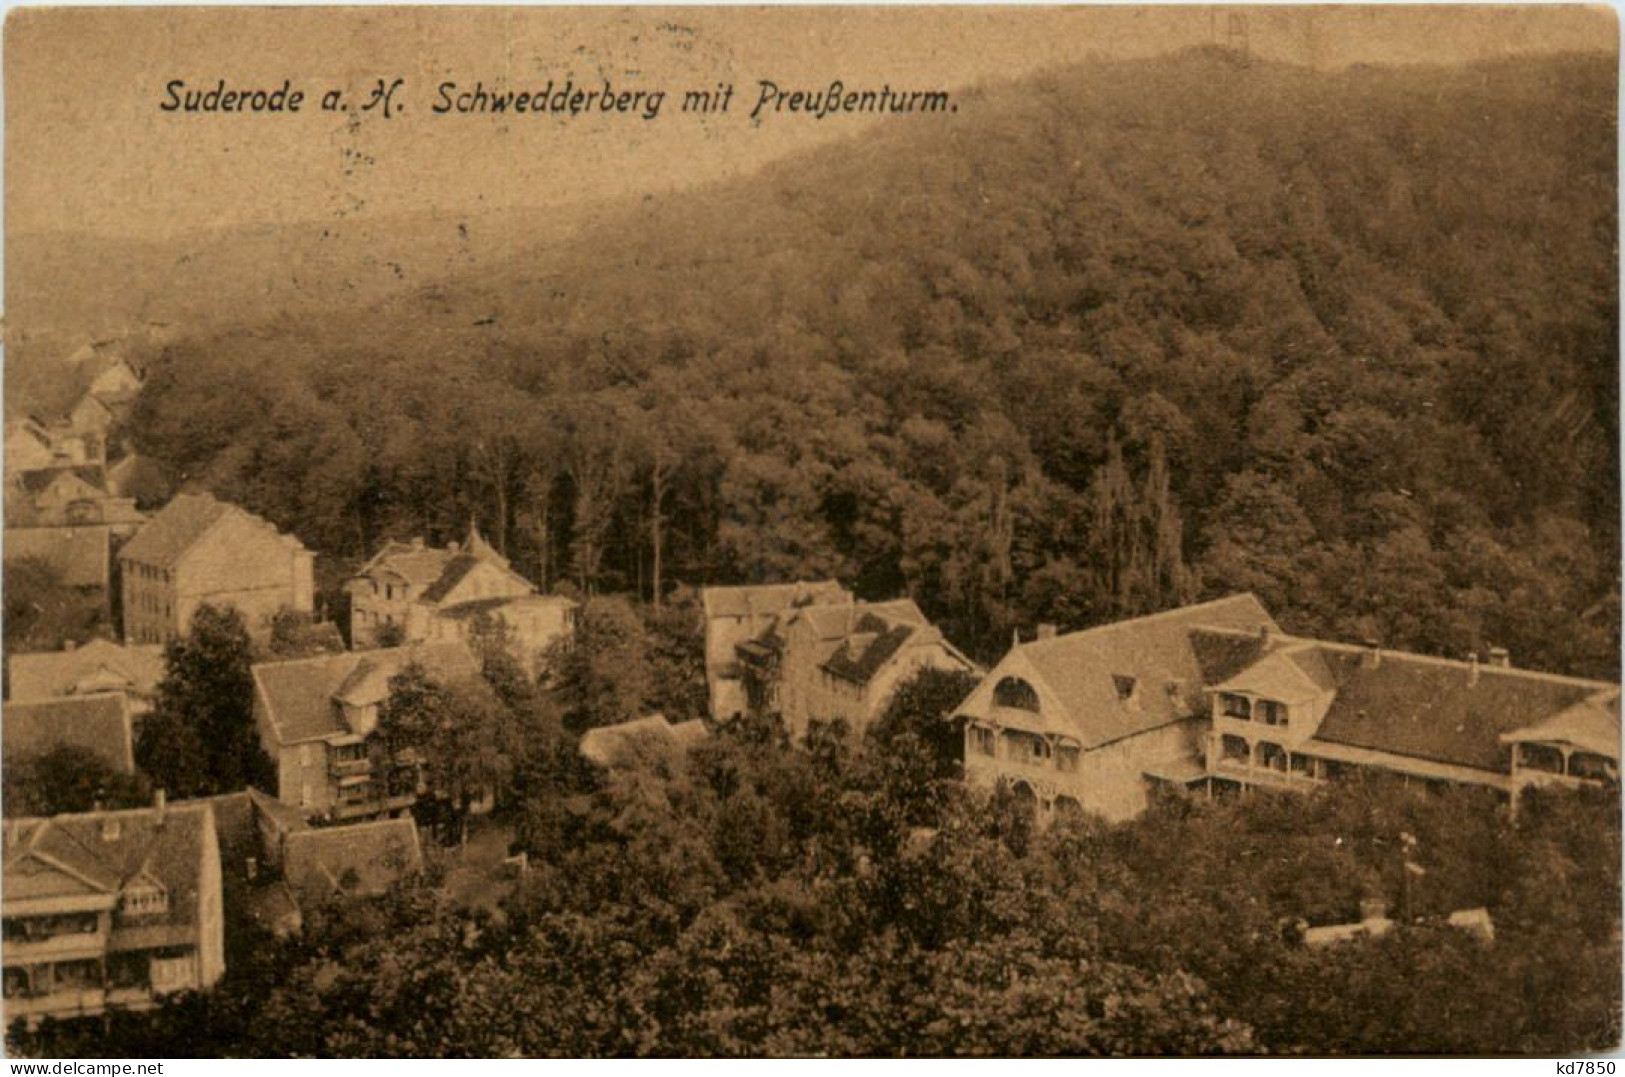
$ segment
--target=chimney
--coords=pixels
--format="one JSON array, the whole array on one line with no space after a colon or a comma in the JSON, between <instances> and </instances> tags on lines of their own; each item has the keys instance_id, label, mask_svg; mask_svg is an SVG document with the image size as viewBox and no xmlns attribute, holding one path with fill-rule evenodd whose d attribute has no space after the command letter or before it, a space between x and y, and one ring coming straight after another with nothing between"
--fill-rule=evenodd
<instances>
[{"instance_id":1,"label":"chimney","mask_svg":"<svg viewBox=\"0 0 1625 1077\"><path fill-rule=\"evenodd\" d=\"M414 536L411 541L411 548L414 550L422 550L425 546L425 539L421 536Z\"/></svg>"},{"instance_id":2,"label":"chimney","mask_svg":"<svg viewBox=\"0 0 1625 1077\"><path fill-rule=\"evenodd\" d=\"M119 840L121 833L121 820L115 815L108 815L101 820L101 839L105 842L113 842Z\"/></svg>"},{"instance_id":3,"label":"chimney","mask_svg":"<svg viewBox=\"0 0 1625 1077\"><path fill-rule=\"evenodd\" d=\"M1369 669L1375 669L1379 667L1381 662L1381 649L1377 639L1369 638L1364 641L1365 651L1362 664Z\"/></svg>"},{"instance_id":4,"label":"chimney","mask_svg":"<svg viewBox=\"0 0 1625 1077\"><path fill-rule=\"evenodd\" d=\"M156 790L154 797L155 825L160 826L164 825L167 801L166 791L161 788Z\"/></svg>"},{"instance_id":5,"label":"chimney","mask_svg":"<svg viewBox=\"0 0 1625 1077\"><path fill-rule=\"evenodd\" d=\"M1259 626L1258 636L1261 647L1268 648L1272 642L1273 638L1273 633L1271 625L1264 623Z\"/></svg>"},{"instance_id":6,"label":"chimney","mask_svg":"<svg viewBox=\"0 0 1625 1077\"><path fill-rule=\"evenodd\" d=\"M1048 640L1056 638L1057 634L1057 626L1052 623L1040 623L1037 627L1037 634L1036 638L1039 640Z\"/></svg>"},{"instance_id":7,"label":"chimney","mask_svg":"<svg viewBox=\"0 0 1625 1077\"><path fill-rule=\"evenodd\" d=\"M1377 920L1383 920L1387 918L1388 906L1386 900L1379 896L1371 896L1360 899L1360 922L1367 923Z\"/></svg>"},{"instance_id":8,"label":"chimney","mask_svg":"<svg viewBox=\"0 0 1625 1077\"><path fill-rule=\"evenodd\" d=\"M1467 661L1469 665L1468 680L1469 687L1475 686L1478 682L1480 673L1480 667L1479 658L1477 652L1469 652Z\"/></svg>"},{"instance_id":9,"label":"chimney","mask_svg":"<svg viewBox=\"0 0 1625 1077\"><path fill-rule=\"evenodd\" d=\"M447 543L447 548L448 553L454 556L458 555L461 551L461 547L459 542L454 540Z\"/></svg>"},{"instance_id":10,"label":"chimney","mask_svg":"<svg viewBox=\"0 0 1625 1077\"><path fill-rule=\"evenodd\" d=\"M70 652L75 650L77 646L77 641L70 639L65 639L63 645L63 650Z\"/></svg>"},{"instance_id":11,"label":"chimney","mask_svg":"<svg viewBox=\"0 0 1625 1077\"><path fill-rule=\"evenodd\" d=\"M1489 661L1492 666L1503 668L1511 668L1512 664L1510 660L1510 655L1508 650L1503 647L1492 647L1489 651Z\"/></svg>"}]
</instances>

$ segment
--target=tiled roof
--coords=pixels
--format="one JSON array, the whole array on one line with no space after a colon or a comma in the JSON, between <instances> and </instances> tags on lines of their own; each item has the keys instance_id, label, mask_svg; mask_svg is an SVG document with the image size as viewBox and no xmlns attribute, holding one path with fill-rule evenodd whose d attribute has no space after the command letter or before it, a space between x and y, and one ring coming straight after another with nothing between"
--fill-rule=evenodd
<instances>
[{"instance_id":1,"label":"tiled roof","mask_svg":"<svg viewBox=\"0 0 1625 1077\"><path fill-rule=\"evenodd\" d=\"M60 875L23 871L24 862L35 857L46 865L66 870L98 891L113 895L144 874L161 884L169 897L166 912L142 918L137 925L125 926L116 919L109 947L110 951L196 942L203 842L216 840L212 809L206 801L168 806L7 821L4 827L4 895L7 902L51 895L40 890L65 885Z\"/></svg>"},{"instance_id":2,"label":"tiled roof","mask_svg":"<svg viewBox=\"0 0 1625 1077\"><path fill-rule=\"evenodd\" d=\"M445 597L471 572L482 563L482 559L472 554L458 554L447 563L440 574L420 596L422 601L436 603Z\"/></svg>"},{"instance_id":3,"label":"tiled roof","mask_svg":"<svg viewBox=\"0 0 1625 1077\"><path fill-rule=\"evenodd\" d=\"M854 631L823 664L823 668L830 674L855 684L865 684L894 657L917 631L916 626L908 624L894 624L883 618L866 612L857 621Z\"/></svg>"},{"instance_id":4,"label":"tiled roof","mask_svg":"<svg viewBox=\"0 0 1625 1077\"><path fill-rule=\"evenodd\" d=\"M303 548L296 538L281 533L270 523L239 508L219 501L208 493L178 495L151 518L120 552L120 559L160 567L170 567L211 529L229 516L237 516L275 534L290 546Z\"/></svg>"},{"instance_id":5,"label":"tiled roof","mask_svg":"<svg viewBox=\"0 0 1625 1077\"><path fill-rule=\"evenodd\" d=\"M10 694L15 701L81 694L115 680L125 681L130 692L150 697L165 672L163 648L158 645L123 645L104 639L96 639L70 650L12 654L9 659Z\"/></svg>"},{"instance_id":6,"label":"tiled roof","mask_svg":"<svg viewBox=\"0 0 1625 1077\"><path fill-rule=\"evenodd\" d=\"M1503 742L1538 742L1568 745L1618 760L1620 756L1621 725L1620 698L1616 691L1590 697L1541 722L1505 733L1501 738Z\"/></svg>"},{"instance_id":7,"label":"tiled roof","mask_svg":"<svg viewBox=\"0 0 1625 1077\"><path fill-rule=\"evenodd\" d=\"M23 491L31 495L43 493L57 483L67 480L75 480L82 483L96 493L106 494L106 480L101 467L93 465L77 465L71 466L44 468L15 473L14 480Z\"/></svg>"},{"instance_id":8,"label":"tiled roof","mask_svg":"<svg viewBox=\"0 0 1625 1077\"><path fill-rule=\"evenodd\" d=\"M303 829L288 834L285 839L283 869L285 879L301 902L319 902L335 895L368 896L380 894L399 881L422 870L422 856L416 829L411 818L405 817L339 826Z\"/></svg>"},{"instance_id":9,"label":"tiled roof","mask_svg":"<svg viewBox=\"0 0 1625 1077\"><path fill-rule=\"evenodd\" d=\"M478 664L462 642L416 644L395 648L324 655L286 661L254 664L253 669L257 692L266 707L280 743L285 745L349 732L333 708L334 697L348 688L356 690L358 669L362 676L381 677L384 683L406 665L417 661L431 677L446 680L478 674Z\"/></svg>"},{"instance_id":10,"label":"tiled roof","mask_svg":"<svg viewBox=\"0 0 1625 1077\"><path fill-rule=\"evenodd\" d=\"M1553 716L1611 686L1514 669L1481 666L1472 684L1469 663L1384 651L1374 668L1359 648L1320 643L1319 647L1337 684L1335 697L1315 735L1315 739L1492 771L1506 771L1509 757L1500 736Z\"/></svg>"},{"instance_id":11,"label":"tiled roof","mask_svg":"<svg viewBox=\"0 0 1625 1077\"><path fill-rule=\"evenodd\" d=\"M1209 626L1231 627L1256 632L1260 626L1274 627L1274 620L1252 594L1243 594L1048 639L1019 644L1014 650L1031 664L1062 713L1054 716L1087 750L1203 712L1202 688L1207 671L1237 662L1238 657L1208 646L1199 654L1199 636L1192 630ZM1114 677L1133 677L1137 688L1129 699L1120 698Z\"/></svg>"},{"instance_id":12,"label":"tiled roof","mask_svg":"<svg viewBox=\"0 0 1625 1077\"><path fill-rule=\"evenodd\" d=\"M234 508L206 494L180 494L173 499L149 521L121 551L120 558L154 566L172 566L181 555Z\"/></svg>"},{"instance_id":13,"label":"tiled roof","mask_svg":"<svg viewBox=\"0 0 1625 1077\"><path fill-rule=\"evenodd\" d=\"M134 772L133 737L126 697L119 693L109 693L25 701L8 701L0 710L3 720L3 758L7 767L23 757L35 756L62 746L79 747L93 752L117 771Z\"/></svg>"},{"instance_id":14,"label":"tiled roof","mask_svg":"<svg viewBox=\"0 0 1625 1077\"><path fill-rule=\"evenodd\" d=\"M391 572L416 587L425 586L438 579L446 566L456 555L448 551L420 544L391 541L361 569L358 575L367 576L377 572Z\"/></svg>"},{"instance_id":15,"label":"tiled roof","mask_svg":"<svg viewBox=\"0 0 1625 1077\"><path fill-rule=\"evenodd\" d=\"M1275 650L1233 677L1213 687L1216 691L1246 693L1286 703L1300 703L1319 698L1327 690L1296 660L1296 654Z\"/></svg>"}]
</instances>

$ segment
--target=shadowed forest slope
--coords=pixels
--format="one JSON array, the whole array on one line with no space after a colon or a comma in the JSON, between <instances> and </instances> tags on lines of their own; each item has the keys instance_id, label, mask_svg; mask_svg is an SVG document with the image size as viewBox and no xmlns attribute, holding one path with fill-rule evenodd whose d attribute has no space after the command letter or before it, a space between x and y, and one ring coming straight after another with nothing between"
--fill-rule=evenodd
<instances>
[{"instance_id":1,"label":"shadowed forest slope","mask_svg":"<svg viewBox=\"0 0 1625 1077\"><path fill-rule=\"evenodd\" d=\"M841 575L870 596L908 591L960 642L985 657L1037 620L1076 627L1209 593L1254 589L1290 628L1445 653L1507 645L1518 663L1597 675L1617 666L1617 342L1614 67L1611 57L1555 56L1467 66L1318 72L1202 50L1151 61L1103 62L968 94L955 117L913 118L709 189L623 208L573 239L526 245L361 312L287 316L179 338L162 352L132 427L139 445L341 559L358 557L387 534L455 535L475 516L526 573L545 583L650 594L674 583Z\"/></svg>"}]
</instances>

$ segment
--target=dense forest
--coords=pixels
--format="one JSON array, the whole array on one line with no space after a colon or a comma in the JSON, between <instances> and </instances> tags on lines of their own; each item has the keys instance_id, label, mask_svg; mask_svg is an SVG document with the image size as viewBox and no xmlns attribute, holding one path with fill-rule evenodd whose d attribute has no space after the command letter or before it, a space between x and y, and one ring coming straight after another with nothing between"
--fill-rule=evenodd
<instances>
[{"instance_id":1,"label":"dense forest","mask_svg":"<svg viewBox=\"0 0 1625 1077\"><path fill-rule=\"evenodd\" d=\"M740 180L628 208L575 240L529 246L370 311L290 318L172 342L159 355L131 426L138 448L300 535L339 575L388 536L457 537L472 518L539 584L657 598L678 584L839 576L868 598L910 593L959 645L985 659L1037 621L1077 627L1203 595L1253 589L1291 630L1454 655L1505 645L1519 665L1606 676L1618 672L1615 76L1610 58L1558 55L1456 67L1314 71L1201 49L1155 60L1096 63L970 94L954 119L887 126Z\"/></svg>"}]
</instances>

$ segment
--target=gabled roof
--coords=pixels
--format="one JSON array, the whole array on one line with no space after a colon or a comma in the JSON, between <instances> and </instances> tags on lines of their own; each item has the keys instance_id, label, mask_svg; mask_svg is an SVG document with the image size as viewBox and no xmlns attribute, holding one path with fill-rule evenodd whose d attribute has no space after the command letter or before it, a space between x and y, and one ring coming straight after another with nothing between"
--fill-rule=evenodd
<instances>
[{"instance_id":1,"label":"gabled roof","mask_svg":"<svg viewBox=\"0 0 1625 1077\"><path fill-rule=\"evenodd\" d=\"M109 684L109 678L118 679L134 694L151 696L165 671L163 648L158 645L124 645L98 638L69 650L13 654L9 658L10 693L14 701L89 694L95 686Z\"/></svg>"},{"instance_id":2,"label":"gabled roof","mask_svg":"<svg viewBox=\"0 0 1625 1077\"><path fill-rule=\"evenodd\" d=\"M1317 678L1310 671L1313 667L1299 661L1296 652L1274 651L1228 680L1213 687L1218 691L1249 694L1289 704L1306 702L1320 697L1331 690L1331 686L1317 682Z\"/></svg>"},{"instance_id":3,"label":"gabled roof","mask_svg":"<svg viewBox=\"0 0 1625 1077\"><path fill-rule=\"evenodd\" d=\"M1316 733L1316 739L1488 770L1505 771L1509 763L1499 736L1565 709L1608 686L1499 667L1480 667L1477 682L1471 684L1469 663L1385 651L1373 669L1359 648L1320 645L1338 686L1332 704Z\"/></svg>"},{"instance_id":4,"label":"gabled roof","mask_svg":"<svg viewBox=\"0 0 1625 1077\"><path fill-rule=\"evenodd\" d=\"M414 644L395 648L321 655L308 658L255 664L252 668L257 692L280 744L287 745L350 732L334 708L335 699L346 692L359 698L364 682L387 685L388 679L413 662L419 663L430 677L443 681L479 674L479 666L465 644L459 641Z\"/></svg>"},{"instance_id":5,"label":"gabled roof","mask_svg":"<svg viewBox=\"0 0 1625 1077\"><path fill-rule=\"evenodd\" d=\"M1587 735L1592 744L1609 741L1608 756L1618 759L1617 685L1521 669L1279 635L1263 641L1258 634L1215 628L1197 634L1197 646L1206 656L1210 684L1222 690L1244 684L1258 690L1257 694L1292 702L1283 695L1291 685L1311 682L1331 694L1330 704L1313 737L1317 741L1483 771L1506 772L1510 760L1503 743L1515 739L1540 740L1532 732L1549 727ZM1303 674L1303 682L1294 681L1293 666Z\"/></svg>"},{"instance_id":6,"label":"gabled roof","mask_svg":"<svg viewBox=\"0 0 1625 1077\"><path fill-rule=\"evenodd\" d=\"M50 894L34 892L36 886L52 886L53 880L39 878L31 885L25 863L33 858L56 867L89 887L112 896L144 876L161 885L168 897L167 910L126 925L115 919L110 949L152 948L196 941L204 843L216 841L212 809L206 801L167 806L6 821L4 828L4 899L6 904Z\"/></svg>"},{"instance_id":7,"label":"gabled roof","mask_svg":"<svg viewBox=\"0 0 1625 1077\"><path fill-rule=\"evenodd\" d=\"M710 586L702 589L702 604L706 619L752 617L780 613L795 606L837 602L843 599L850 601L851 595L835 580L745 586Z\"/></svg>"},{"instance_id":8,"label":"gabled roof","mask_svg":"<svg viewBox=\"0 0 1625 1077\"><path fill-rule=\"evenodd\" d=\"M302 829L286 834L283 867L285 879L300 901L313 904L340 894L360 897L380 894L399 881L421 871L423 863L417 831L410 817L405 817L339 826Z\"/></svg>"},{"instance_id":9,"label":"gabled roof","mask_svg":"<svg viewBox=\"0 0 1625 1077\"><path fill-rule=\"evenodd\" d=\"M831 675L858 685L867 684L921 629L911 623L895 623L874 613L864 612L854 626L854 630L823 664L823 669Z\"/></svg>"},{"instance_id":10,"label":"gabled roof","mask_svg":"<svg viewBox=\"0 0 1625 1077\"><path fill-rule=\"evenodd\" d=\"M473 571L483 563L481 558L470 554L458 554L447 563L438 577L428 587L420 597L423 602L437 603L444 598Z\"/></svg>"},{"instance_id":11,"label":"gabled roof","mask_svg":"<svg viewBox=\"0 0 1625 1077\"><path fill-rule=\"evenodd\" d=\"M13 473L13 480L24 493L36 496L63 482L76 482L85 486L94 494L106 494L106 479L102 467L94 465L73 465L34 469Z\"/></svg>"},{"instance_id":12,"label":"gabled roof","mask_svg":"<svg viewBox=\"0 0 1625 1077\"><path fill-rule=\"evenodd\" d=\"M108 692L99 694L7 702L0 711L3 721L3 735L0 739L5 766L11 766L23 758L39 755L58 747L73 746L93 752L115 770L128 773L134 771L132 728L126 698L122 693Z\"/></svg>"},{"instance_id":13,"label":"gabled roof","mask_svg":"<svg viewBox=\"0 0 1625 1077\"><path fill-rule=\"evenodd\" d=\"M1212 626L1232 627L1256 633L1261 626L1276 627L1273 620L1254 595L1242 594L1043 640L1022 643L1011 649L1038 675L1040 693L1046 695L1045 715L1063 731L1078 738L1086 750L1204 712L1202 686L1216 655L1199 655L1195 629ZM1116 677L1132 677L1137 688L1127 700L1119 697ZM1003 677L997 668L991 676Z\"/></svg>"},{"instance_id":14,"label":"gabled roof","mask_svg":"<svg viewBox=\"0 0 1625 1077\"><path fill-rule=\"evenodd\" d=\"M1588 698L1541 722L1502 734L1500 739L1505 743L1528 742L1563 744L1618 760L1620 755L1621 725L1620 700L1618 692L1605 692Z\"/></svg>"},{"instance_id":15,"label":"gabled roof","mask_svg":"<svg viewBox=\"0 0 1625 1077\"><path fill-rule=\"evenodd\" d=\"M151 518L120 552L120 559L163 568L171 567L212 529L228 518L240 518L271 532L294 548L303 548L296 538L281 533L270 523L241 509L218 500L208 493L179 494Z\"/></svg>"},{"instance_id":16,"label":"gabled roof","mask_svg":"<svg viewBox=\"0 0 1625 1077\"><path fill-rule=\"evenodd\" d=\"M427 546L420 539L409 543L390 541L356 573L358 578L375 578L392 575L415 587L424 589L418 596L419 601L436 604L446 597L475 569L483 564L491 564L529 590L535 590L533 585L513 571L509 561L498 553L472 525L464 545L453 543L444 549Z\"/></svg>"},{"instance_id":17,"label":"gabled roof","mask_svg":"<svg viewBox=\"0 0 1625 1077\"><path fill-rule=\"evenodd\" d=\"M418 540L410 543L391 540L386 542L381 550L358 571L357 577L368 577L383 573L391 573L414 586L426 586L438 579L448 563L457 555L451 551L425 545Z\"/></svg>"}]
</instances>

